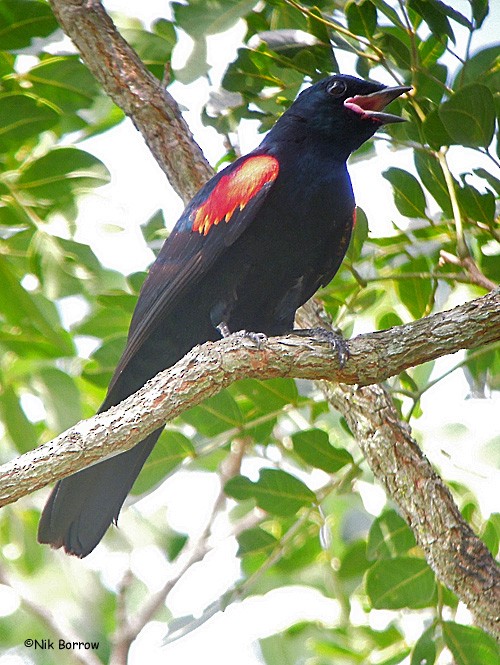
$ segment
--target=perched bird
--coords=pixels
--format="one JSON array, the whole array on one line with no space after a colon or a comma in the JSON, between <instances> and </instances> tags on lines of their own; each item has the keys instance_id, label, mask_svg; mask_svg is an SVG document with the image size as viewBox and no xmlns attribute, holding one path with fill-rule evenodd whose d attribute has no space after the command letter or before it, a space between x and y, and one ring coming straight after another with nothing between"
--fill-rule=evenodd
<instances>
[{"instance_id":1,"label":"perched bird","mask_svg":"<svg viewBox=\"0 0 500 665\"><path fill-rule=\"evenodd\" d=\"M131 323L126 348L116 369L100 413L130 396L160 371L172 365L197 344L242 330L276 336L292 331L296 310L335 275L347 250L354 222L355 202L345 160L383 125L403 120L382 110L409 87L390 87L344 75L332 75L305 89L277 122L258 147L215 175L192 199L163 246L144 283ZM56 484L42 513L37 540L83 558L97 546L112 522L116 522L123 503L162 430L158 429L131 449L63 479Z\"/></svg>"}]
</instances>

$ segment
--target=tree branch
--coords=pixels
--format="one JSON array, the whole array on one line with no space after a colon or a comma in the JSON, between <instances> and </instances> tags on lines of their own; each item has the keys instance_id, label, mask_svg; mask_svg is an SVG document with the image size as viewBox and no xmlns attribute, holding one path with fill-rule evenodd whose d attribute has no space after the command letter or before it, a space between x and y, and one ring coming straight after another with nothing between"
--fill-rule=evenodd
<instances>
[{"instance_id":1,"label":"tree branch","mask_svg":"<svg viewBox=\"0 0 500 665\"><path fill-rule=\"evenodd\" d=\"M148 71L136 53L121 36L99 0L49 0L53 11L64 32L72 39L86 65L110 97L132 120L175 190L186 203L213 174L212 170L182 117L178 104L155 77Z\"/></svg>"},{"instance_id":2,"label":"tree branch","mask_svg":"<svg viewBox=\"0 0 500 665\"><path fill-rule=\"evenodd\" d=\"M500 569L489 551L462 516L450 492L412 437L409 425L400 419L390 394L379 384L362 386L321 381L320 386L330 404L344 416L375 477L380 481L408 523L425 554L426 559L438 578L464 602L473 615L476 624L500 640ZM298 311L298 323L306 328L319 325L322 319L315 304L310 301ZM500 288L485 296L493 298L494 320L499 313ZM448 324L441 318L435 328L432 323L429 331L432 335L440 328L439 338ZM447 317L461 307L423 319L418 323L432 322L436 317Z\"/></svg>"},{"instance_id":3,"label":"tree branch","mask_svg":"<svg viewBox=\"0 0 500 665\"><path fill-rule=\"evenodd\" d=\"M239 379L250 378L266 379L281 377L336 381L346 384L367 385L382 381L408 368L456 351L500 340L500 288L482 297L448 311L384 331L361 335L349 341L350 357L345 367L340 370L336 354L328 344L292 335L267 339L258 349L250 339L237 335L196 347L175 365L157 376L121 404L76 425L52 440L0 467L0 506L8 504L45 485L98 461L108 455L129 449L152 431Z\"/></svg>"}]
</instances>

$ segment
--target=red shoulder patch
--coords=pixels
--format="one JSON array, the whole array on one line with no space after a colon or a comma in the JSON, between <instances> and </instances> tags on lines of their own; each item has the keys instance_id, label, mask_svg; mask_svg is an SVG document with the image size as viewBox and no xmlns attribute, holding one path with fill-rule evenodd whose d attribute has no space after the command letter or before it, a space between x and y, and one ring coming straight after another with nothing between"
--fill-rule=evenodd
<instances>
[{"instance_id":1,"label":"red shoulder patch","mask_svg":"<svg viewBox=\"0 0 500 665\"><path fill-rule=\"evenodd\" d=\"M277 159L268 155L258 155L250 157L237 168L229 174L223 175L204 203L197 208L192 215L193 219L192 230L206 236L212 226L218 224L223 220L228 223L236 209L242 210L253 197L267 184L275 180L279 171L279 164Z\"/></svg>"}]
</instances>

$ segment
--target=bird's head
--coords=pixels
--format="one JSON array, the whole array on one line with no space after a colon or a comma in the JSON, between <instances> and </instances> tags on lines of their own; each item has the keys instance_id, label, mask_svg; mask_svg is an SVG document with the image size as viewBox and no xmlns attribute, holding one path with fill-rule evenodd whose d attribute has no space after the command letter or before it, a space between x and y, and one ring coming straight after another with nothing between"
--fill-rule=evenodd
<instances>
[{"instance_id":1,"label":"bird's head","mask_svg":"<svg viewBox=\"0 0 500 665\"><path fill-rule=\"evenodd\" d=\"M402 94L409 91L411 87L404 86L388 87L379 83L363 80L347 75L333 75L318 82L303 91L282 117L282 124L287 126L287 131L294 130L304 138L314 138L335 149L343 160L376 132L378 128L385 124L405 121L401 117L384 112L385 106Z\"/></svg>"}]
</instances>

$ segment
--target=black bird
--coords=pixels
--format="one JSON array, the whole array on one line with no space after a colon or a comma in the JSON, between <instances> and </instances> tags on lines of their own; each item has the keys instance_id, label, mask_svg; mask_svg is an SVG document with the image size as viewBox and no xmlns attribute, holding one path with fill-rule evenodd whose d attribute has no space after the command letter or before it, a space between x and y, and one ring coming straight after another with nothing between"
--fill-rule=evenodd
<instances>
[{"instance_id":1,"label":"black bird","mask_svg":"<svg viewBox=\"0 0 500 665\"><path fill-rule=\"evenodd\" d=\"M99 412L103 412L132 394L160 371L172 365L197 344L242 330L274 336L292 331L296 310L335 275L347 250L354 222L355 202L345 160L382 125L401 121L400 117L382 112L386 105L411 88L390 87L344 75L332 75L305 89L279 120L257 148L215 175L192 199L166 241L143 286L132 319L127 344ZM123 503L162 430L157 430L131 449L63 479L56 484L42 513L37 540L83 558L97 546L112 522L116 522Z\"/></svg>"}]
</instances>

